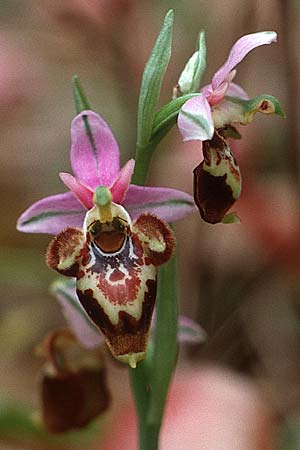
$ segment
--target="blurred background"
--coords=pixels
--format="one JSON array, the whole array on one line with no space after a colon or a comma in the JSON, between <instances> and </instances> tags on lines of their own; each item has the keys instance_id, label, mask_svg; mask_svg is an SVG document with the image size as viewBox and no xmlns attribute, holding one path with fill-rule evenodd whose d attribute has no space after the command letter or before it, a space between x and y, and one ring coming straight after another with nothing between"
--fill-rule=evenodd
<instances>
[{"instance_id":1,"label":"blurred background","mask_svg":"<svg viewBox=\"0 0 300 450\"><path fill-rule=\"evenodd\" d=\"M271 447L248 447L254 450L297 450L300 446L300 129L300 56L299 43L300 17L298 0L286 0L184 0L163 1L153 0L0 0L0 149L1 153L0 180L2 194L0 275L1 283L0 324L0 449L54 449L100 448L86 436L50 438L26 428L14 405L19 403L33 410L38 408L38 375L42 362L34 355L34 348L47 332L64 323L58 306L47 290L56 276L44 265L44 253L50 238L46 235L24 235L14 229L17 218L33 201L65 190L57 175L59 171L69 172L70 122L75 114L70 81L73 74L78 75L94 109L108 122L120 145L123 162L134 155L138 93L143 69L167 10L171 7L176 11L172 58L163 84L161 104L169 101L182 69L195 48L199 29L205 29L207 42L207 68L203 84L209 82L214 72L225 60L232 45L241 35L264 30L277 30L279 43L256 49L239 65L236 80L251 97L264 93L277 96L288 118L257 116L247 128L238 127L243 139L231 145L241 167L244 191L234 209L241 218L241 225L207 225L195 214L176 224L179 260L181 312L199 323L208 333L207 343L179 351L179 371L201 371L203 367L227 368L232 375L247 380L270 412L274 428ZM201 157L197 143L183 143L175 126L173 132L159 145L148 178L148 185L173 187L192 193L192 169L199 164ZM128 391L118 382L127 372L109 362L109 385L113 390L113 408L100 428L113 430L113 414L130 401ZM101 431L96 440L101 443Z\"/></svg>"}]
</instances>

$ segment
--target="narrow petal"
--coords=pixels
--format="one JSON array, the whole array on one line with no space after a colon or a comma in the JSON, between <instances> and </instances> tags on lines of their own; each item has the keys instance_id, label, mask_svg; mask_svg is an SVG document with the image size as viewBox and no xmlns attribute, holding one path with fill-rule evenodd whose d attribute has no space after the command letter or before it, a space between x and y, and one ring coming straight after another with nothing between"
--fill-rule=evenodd
<instances>
[{"instance_id":1,"label":"narrow petal","mask_svg":"<svg viewBox=\"0 0 300 450\"><path fill-rule=\"evenodd\" d=\"M269 44L276 41L277 33L273 31L264 31L243 36L235 43L230 52L229 56L227 60L224 64L215 74L212 80L212 86L214 90L224 81L226 77L237 64L242 61L247 54L252 50L257 47L262 45Z\"/></svg>"},{"instance_id":2,"label":"narrow petal","mask_svg":"<svg viewBox=\"0 0 300 450\"><path fill-rule=\"evenodd\" d=\"M184 192L170 188L150 187L146 187L134 185L130 185L123 203L124 207L126 208L133 219L137 218L142 213L148 212L158 216L168 222L172 222L181 219L187 215L196 211L195 205L192 196Z\"/></svg>"},{"instance_id":3,"label":"narrow petal","mask_svg":"<svg viewBox=\"0 0 300 450\"><path fill-rule=\"evenodd\" d=\"M207 339L207 335L203 328L199 324L192 320L182 315L179 316L178 333L178 342L186 344L197 344L202 343Z\"/></svg>"},{"instance_id":4,"label":"narrow petal","mask_svg":"<svg viewBox=\"0 0 300 450\"><path fill-rule=\"evenodd\" d=\"M78 200L85 208L90 209L94 206L93 203L93 191L80 183L72 175L67 173L61 172L59 175L64 184L66 185Z\"/></svg>"},{"instance_id":5,"label":"narrow petal","mask_svg":"<svg viewBox=\"0 0 300 450\"><path fill-rule=\"evenodd\" d=\"M209 97L207 97L207 101L209 102L210 106L212 106L220 102L224 97L227 90L228 90L229 84L228 82L223 82L217 87Z\"/></svg>"},{"instance_id":6,"label":"narrow petal","mask_svg":"<svg viewBox=\"0 0 300 450\"><path fill-rule=\"evenodd\" d=\"M214 127L212 118L211 113L210 106L204 95L200 94L200 95L192 98L185 103L181 109L178 118L178 124L179 130L184 141L193 140L200 140L202 141L211 139L213 135L214 131Z\"/></svg>"},{"instance_id":7,"label":"narrow petal","mask_svg":"<svg viewBox=\"0 0 300 450\"><path fill-rule=\"evenodd\" d=\"M120 155L118 145L110 129L106 123L99 115L92 111L84 111L76 116L72 122L71 131L72 144L71 151L71 163L74 174L77 179L84 184L94 189L99 185L110 186L113 181L118 175L120 168Z\"/></svg>"},{"instance_id":8,"label":"narrow petal","mask_svg":"<svg viewBox=\"0 0 300 450\"><path fill-rule=\"evenodd\" d=\"M201 90L200 93L204 95L206 98L210 96L211 95L213 91L212 86L211 84L207 84L209 85L205 85Z\"/></svg>"},{"instance_id":9,"label":"narrow petal","mask_svg":"<svg viewBox=\"0 0 300 450\"><path fill-rule=\"evenodd\" d=\"M111 192L113 196L113 201L120 204L122 203L124 199L130 183L134 169L135 164L135 160L134 159L130 159L124 166L119 173L119 174L116 180L115 180L110 188Z\"/></svg>"},{"instance_id":10,"label":"narrow petal","mask_svg":"<svg viewBox=\"0 0 300 450\"><path fill-rule=\"evenodd\" d=\"M17 224L17 228L19 231L31 233L39 233L58 234L64 227L82 227L83 222L86 212L83 207L70 191L66 193L59 194L48 197L38 201L28 208L19 218Z\"/></svg>"},{"instance_id":11,"label":"narrow petal","mask_svg":"<svg viewBox=\"0 0 300 450\"><path fill-rule=\"evenodd\" d=\"M259 112L266 115L275 114L285 118L285 115L278 100L273 96L265 94L246 100L240 98L227 96L219 103L212 107L212 115L215 127L216 128L221 128L225 125L237 123L244 125L251 123L255 114Z\"/></svg>"},{"instance_id":12,"label":"narrow petal","mask_svg":"<svg viewBox=\"0 0 300 450\"><path fill-rule=\"evenodd\" d=\"M249 98L248 94L244 91L242 87L235 83L231 82L226 92L226 95L229 96L237 97L246 100L250 99Z\"/></svg>"},{"instance_id":13,"label":"narrow petal","mask_svg":"<svg viewBox=\"0 0 300 450\"><path fill-rule=\"evenodd\" d=\"M70 279L66 281L59 280L51 285L51 291L61 305L63 314L79 342L85 347L91 349L101 345L104 341L103 337L97 329L89 319L79 301L76 292L76 284L75 279Z\"/></svg>"}]
</instances>

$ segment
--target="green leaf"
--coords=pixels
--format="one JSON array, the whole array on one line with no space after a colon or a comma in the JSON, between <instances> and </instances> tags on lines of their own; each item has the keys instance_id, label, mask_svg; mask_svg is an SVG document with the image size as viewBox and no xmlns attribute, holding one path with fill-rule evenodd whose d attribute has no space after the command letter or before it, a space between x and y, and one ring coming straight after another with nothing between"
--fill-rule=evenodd
<instances>
[{"instance_id":1,"label":"green leaf","mask_svg":"<svg viewBox=\"0 0 300 450\"><path fill-rule=\"evenodd\" d=\"M201 80L206 68L206 52L205 33L202 29L199 34L198 45L198 49L191 57L188 61L185 67L180 76L178 83L180 90L183 94L187 94L199 91Z\"/></svg>"},{"instance_id":2,"label":"green leaf","mask_svg":"<svg viewBox=\"0 0 300 450\"><path fill-rule=\"evenodd\" d=\"M91 107L87 98L79 81L78 75L74 75L72 78L72 88L74 101L77 114L78 114L83 111L87 110L91 110ZM96 151L95 144L92 131L87 117L83 116L84 125L86 130L87 136L94 151Z\"/></svg>"},{"instance_id":3,"label":"green leaf","mask_svg":"<svg viewBox=\"0 0 300 450\"><path fill-rule=\"evenodd\" d=\"M78 114L83 111L86 110L90 110L91 108L87 98L79 81L79 79L77 75L72 76L72 86L73 96L77 113Z\"/></svg>"},{"instance_id":4,"label":"green leaf","mask_svg":"<svg viewBox=\"0 0 300 450\"><path fill-rule=\"evenodd\" d=\"M178 305L178 294L177 259L175 254L169 261L159 269L158 284L157 309L156 327L155 336L152 369L150 376L151 393L147 421L150 426L162 424L161 423L164 412L166 399L170 382L175 368L177 357Z\"/></svg>"},{"instance_id":5,"label":"green leaf","mask_svg":"<svg viewBox=\"0 0 300 450\"><path fill-rule=\"evenodd\" d=\"M156 110L163 78L171 56L172 34L174 13L172 9L166 15L163 26L154 46L152 52L144 70L139 99L138 110L137 133L137 152L141 147L145 147L148 143L150 139Z\"/></svg>"}]
</instances>

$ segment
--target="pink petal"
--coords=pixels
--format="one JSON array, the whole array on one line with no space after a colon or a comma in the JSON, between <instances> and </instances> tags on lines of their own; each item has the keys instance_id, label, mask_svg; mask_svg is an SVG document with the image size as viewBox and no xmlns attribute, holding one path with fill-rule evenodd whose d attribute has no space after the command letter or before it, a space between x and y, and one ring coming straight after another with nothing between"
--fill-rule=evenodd
<instances>
[{"instance_id":1,"label":"pink petal","mask_svg":"<svg viewBox=\"0 0 300 450\"><path fill-rule=\"evenodd\" d=\"M227 97L228 96L232 96L237 97L248 101L249 97L245 91L244 92L243 88L235 83L231 82L226 92Z\"/></svg>"},{"instance_id":2,"label":"pink petal","mask_svg":"<svg viewBox=\"0 0 300 450\"><path fill-rule=\"evenodd\" d=\"M226 77L224 81L214 90L213 89L211 84L207 85L202 88L201 92L206 98L211 106L212 106L218 103L223 99L225 95L229 95L228 92L228 88L229 90L232 81L236 74L236 70L232 70Z\"/></svg>"},{"instance_id":3,"label":"pink petal","mask_svg":"<svg viewBox=\"0 0 300 450\"><path fill-rule=\"evenodd\" d=\"M103 343L103 337L89 319L79 301L76 292L76 283L74 278L66 281L57 281L52 285L51 290L54 295L60 304L61 305L63 314L76 337L83 347L90 349L97 347Z\"/></svg>"},{"instance_id":4,"label":"pink petal","mask_svg":"<svg viewBox=\"0 0 300 450\"><path fill-rule=\"evenodd\" d=\"M178 328L178 339L179 343L190 344L198 344L202 343L206 340L207 336L206 332L203 329L200 325L191 319L184 316L180 315L178 319L179 319Z\"/></svg>"},{"instance_id":5,"label":"pink petal","mask_svg":"<svg viewBox=\"0 0 300 450\"><path fill-rule=\"evenodd\" d=\"M222 82L219 87L217 87L207 99L210 105L211 106L212 106L220 102L224 97L227 90L228 90L229 84L228 82Z\"/></svg>"},{"instance_id":6,"label":"pink petal","mask_svg":"<svg viewBox=\"0 0 300 450\"><path fill-rule=\"evenodd\" d=\"M235 43L230 52L229 56L227 60L224 64L215 74L212 80L212 85L213 91L224 81L226 77L239 62L241 62L248 53L255 48L262 45L269 44L276 41L277 35L274 31L264 31L243 36Z\"/></svg>"},{"instance_id":7,"label":"pink petal","mask_svg":"<svg viewBox=\"0 0 300 450\"><path fill-rule=\"evenodd\" d=\"M82 205L87 209L91 209L93 206L93 191L80 183L71 175L67 173L62 172L58 174L65 185L66 185Z\"/></svg>"},{"instance_id":8,"label":"pink petal","mask_svg":"<svg viewBox=\"0 0 300 450\"><path fill-rule=\"evenodd\" d=\"M82 227L83 222L86 212L83 207L70 191L66 193L59 194L48 197L38 201L28 208L19 218L17 224L17 228L19 231L31 233L39 233L58 234L64 227Z\"/></svg>"},{"instance_id":9,"label":"pink petal","mask_svg":"<svg viewBox=\"0 0 300 450\"><path fill-rule=\"evenodd\" d=\"M208 102L203 94L199 94L198 96L192 98L185 103L181 109L178 118L178 124L179 130L184 141L193 140L193 139L202 141L207 140L212 138L214 131L214 126L211 114L210 106Z\"/></svg>"},{"instance_id":10,"label":"pink petal","mask_svg":"<svg viewBox=\"0 0 300 450\"><path fill-rule=\"evenodd\" d=\"M130 159L123 167L119 173L119 174L116 180L115 180L110 188L111 191L113 196L113 202L121 204L123 201L129 186L132 176L134 169L135 164L135 160L134 159Z\"/></svg>"},{"instance_id":11,"label":"pink petal","mask_svg":"<svg viewBox=\"0 0 300 450\"><path fill-rule=\"evenodd\" d=\"M118 145L110 129L104 120L97 114L92 111L83 111L73 119L71 127L71 136L72 140L71 153L71 164L75 176L81 183L94 189L99 185L110 186L111 184L118 175L120 168L120 155Z\"/></svg>"},{"instance_id":12,"label":"pink petal","mask_svg":"<svg viewBox=\"0 0 300 450\"><path fill-rule=\"evenodd\" d=\"M208 97L213 93L212 85L211 84L207 84L209 85L204 86L201 90L200 92L207 98Z\"/></svg>"},{"instance_id":13,"label":"pink petal","mask_svg":"<svg viewBox=\"0 0 300 450\"><path fill-rule=\"evenodd\" d=\"M144 212L148 212L158 216L168 222L173 222L182 218L189 214L197 211L192 196L184 192L170 188L150 187L146 187L134 185L130 185L123 203L124 206L128 211L132 219L134 219Z\"/></svg>"}]
</instances>

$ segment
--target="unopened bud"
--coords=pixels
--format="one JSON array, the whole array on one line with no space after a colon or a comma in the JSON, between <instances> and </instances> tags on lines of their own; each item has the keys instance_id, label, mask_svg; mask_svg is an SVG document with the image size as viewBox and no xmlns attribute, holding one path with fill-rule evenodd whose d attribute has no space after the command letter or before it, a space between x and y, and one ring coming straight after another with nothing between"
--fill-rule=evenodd
<instances>
[{"instance_id":1,"label":"unopened bud","mask_svg":"<svg viewBox=\"0 0 300 450\"><path fill-rule=\"evenodd\" d=\"M195 92L199 90L200 83L206 67L206 53L205 34L202 30L199 35L198 50L191 56L181 74L179 78L178 83L180 90L183 94L187 94Z\"/></svg>"}]
</instances>

